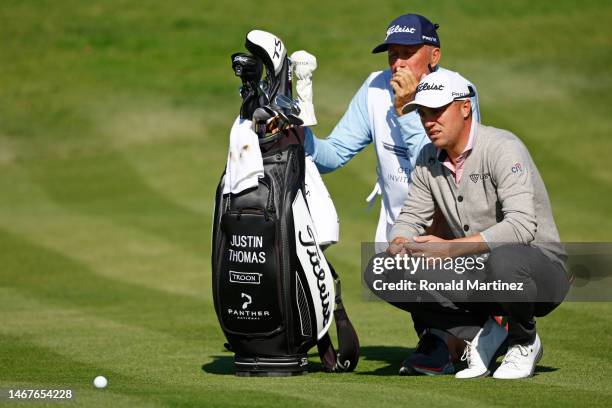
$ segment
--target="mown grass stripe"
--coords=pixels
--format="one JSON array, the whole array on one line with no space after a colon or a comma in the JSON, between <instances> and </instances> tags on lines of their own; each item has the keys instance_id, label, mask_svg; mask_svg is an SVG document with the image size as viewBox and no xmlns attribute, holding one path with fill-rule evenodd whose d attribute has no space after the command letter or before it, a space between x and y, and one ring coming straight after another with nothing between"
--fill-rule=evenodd
<instances>
[{"instance_id":1,"label":"mown grass stripe","mask_svg":"<svg viewBox=\"0 0 612 408\"><path fill-rule=\"evenodd\" d=\"M210 223L208 217L176 204L148 186L142 178L119 153L107 152L89 157L72 158L68 160L50 160L43 163L37 162L28 162L26 168L32 180L46 192L49 198L69 211L74 213L107 218L119 224L137 228L180 246L198 257L207 258L211 252L206 244L206 232Z\"/></svg>"},{"instance_id":2,"label":"mown grass stripe","mask_svg":"<svg viewBox=\"0 0 612 408\"><path fill-rule=\"evenodd\" d=\"M209 299L212 295L210 288L210 262L194 255L184 249L143 231L114 223L106 219L93 216L72 215L59 211L55 217L36 222L26 217L15 217L10 224L0 219L0 227L22 236L27 236L29 241L39 246L53 250L88 267L91 272L119 282L124 282L180 295ZM117 246L116 242L123 242L122 246Z\"/></svg>"},{"instance_id":3,"label":"mown grass stripe","mask_svg":"<svg viewBox=\"0 0 612 408\"><path fill-rule=\"evenodd\" d=\"M179 296L158 290L148 289L138 285L123 283L97 275L84 265L58 252L41 247L19 236L0 229L0 263L3 267L3 272L0 276L0 285L16 289L23 293L61 305L66 305L82 309L88 313L105 317L184 338L201 338L206 327L214 325L212 321L204 322L204 315L212 313L212 305L204 300L186 296ZM171 321L162 316L173 316Z\"/></svg>"},{"instance_id":4,"label":"mown grass stripe","mask_svg":"<svg viewBox=\"0 0 612 408\"><path fill-rule=\"evenodd\" d=\"M2 299L0 303L3 310L3 323L0 332L33 342L38 346L50 349L84 363L111 367L125 375L131 376L141 380L146 377L162 381L179 377L190 378L198 375L201 362L207 358L203 351L203 344L217 345L217 350L221 349L221 334L218 330L209 332L200 339L185 339L133 325L117 322L111 319L92 315L80 309L62 307L25 296L14 290L1 289ZM161 320L169 317L160 315ZM11 305L20 305L19 309Z\"/></svg>"}]
</instances>

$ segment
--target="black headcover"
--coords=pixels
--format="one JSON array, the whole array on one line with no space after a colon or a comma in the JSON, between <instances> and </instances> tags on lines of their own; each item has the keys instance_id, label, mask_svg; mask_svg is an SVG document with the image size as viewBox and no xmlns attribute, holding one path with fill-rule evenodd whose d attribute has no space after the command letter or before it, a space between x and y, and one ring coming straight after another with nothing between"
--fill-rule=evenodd
<instances>
[{"instance_id":1,"label":"black headcover","mask_svg":"<svg viewBox=\"0 0 612 408\"><path fill-rule=\"evenodd\" d=\"M240 111L240 117L243 119L251 119L255 110L260 106L262 101L259 100L259 85L263 71L263 65L260 59L249 54L243 53L235 53L231 55L232 65L235 75L241 78L242 84L240 91L241 96L243 100Z\"/></svg>"}]
</instances>

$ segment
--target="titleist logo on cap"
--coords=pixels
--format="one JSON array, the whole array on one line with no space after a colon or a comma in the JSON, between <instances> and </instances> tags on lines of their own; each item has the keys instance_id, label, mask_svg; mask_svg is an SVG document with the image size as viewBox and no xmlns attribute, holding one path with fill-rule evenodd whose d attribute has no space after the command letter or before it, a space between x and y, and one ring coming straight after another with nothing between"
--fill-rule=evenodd
<instances>
[{"instance_id":1,"label":"titleist logo on cap","mask_svg":"<svg viewBox=\"0 0 612 408\"><path fill-rule=\"evenodd\" d=\"M421 91L432 90L442 91L444 89L444 85L442 84L436 84L422 83L417 86L416 91L417 93Z\"/></svg>"},{"instance_id":2,"label":"titleist logo on cap","mask_svg":"<svg viewBox=\"0 0 612 408\"><path fill-rule=\"evenodd\" d=\"M395 25L388 28L386 35L387 39L391 34L396 33L414 33L416 29L413 27Z\"/></svg>"}]
</instances>

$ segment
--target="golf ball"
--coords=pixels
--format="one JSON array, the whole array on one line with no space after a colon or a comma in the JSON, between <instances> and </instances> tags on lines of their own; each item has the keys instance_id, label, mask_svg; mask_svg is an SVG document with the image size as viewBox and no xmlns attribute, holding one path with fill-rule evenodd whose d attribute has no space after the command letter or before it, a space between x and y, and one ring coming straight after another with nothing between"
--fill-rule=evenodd
<instances>
[{"instance_id":1,"label":"golf ball","mask_svg":"<svg viewBox=\"0 0 612 408\"><path fill-rule=\"evenodd\" d=\"M100 389L106 387L108 382L106 378L103 376L98 376L94 379L93 383L95 387Z\"/></svg>"}]
</instances>

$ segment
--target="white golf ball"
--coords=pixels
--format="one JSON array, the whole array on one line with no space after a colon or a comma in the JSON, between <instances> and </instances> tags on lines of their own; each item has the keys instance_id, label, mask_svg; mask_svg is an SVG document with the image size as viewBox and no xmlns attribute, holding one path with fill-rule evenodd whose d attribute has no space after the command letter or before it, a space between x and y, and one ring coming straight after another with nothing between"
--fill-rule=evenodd
<instances>
[{"instance_id":1,"label":"white golf ball","mask_svg":"<svg viewBox=\"0 0 612 408\"><path fill-rule=\"evenodd\" d=\"M93 383L95 387L100 389L106 387L108 383L107 379L103 376L98 376L94 379Z\"/></svg>"}]
</instances>

